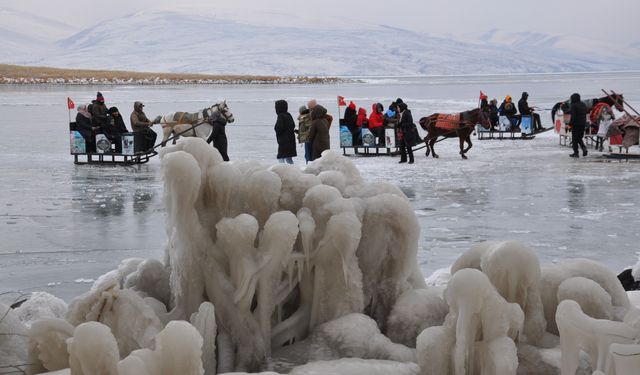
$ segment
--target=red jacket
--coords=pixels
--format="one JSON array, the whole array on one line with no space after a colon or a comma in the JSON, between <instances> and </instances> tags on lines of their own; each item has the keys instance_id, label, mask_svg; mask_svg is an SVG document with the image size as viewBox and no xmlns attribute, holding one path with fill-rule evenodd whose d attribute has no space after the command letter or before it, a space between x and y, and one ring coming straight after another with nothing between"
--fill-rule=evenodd
<instances>
[{"instance_id":1,"label":"red jacket","mask_svg":"<svg viewBox=\"0 0 640 375\"><path fill-rule=\"evenodd\" d=\"M363 123L367 121L367 114L365 109L361 107L361 108L358 109L358 113L356 123L357 126L361 128L363 125Z\"/></svg>"},{"instance_id":2,"label":"red jacket","mask_svg":"<svg viewBox=\"0 0 640 375\"><path fill-rule=\"evenodd\" d=\"M372 104L372 111L369 117L369 128L375 128L383 126L383 116L382 112L378 112L377 109L377 103Z\"/></svg>"}]
</instances>

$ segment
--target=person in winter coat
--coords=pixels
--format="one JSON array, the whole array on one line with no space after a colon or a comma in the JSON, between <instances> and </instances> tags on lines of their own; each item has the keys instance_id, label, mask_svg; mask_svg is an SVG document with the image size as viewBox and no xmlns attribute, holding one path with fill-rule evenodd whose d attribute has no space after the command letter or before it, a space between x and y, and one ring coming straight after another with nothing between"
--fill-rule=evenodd
<instances>
[{"instance_id":1,"label":"person in winter coat","mask_svg":"<svg viewBox=\"0 0 640 375\"><path fill-rule=\"evenodd\" d=\"M407 153L409 157L409 164L414 164L414 157L412 148L416 143L416 131L411 112L405 103L401 102L398 106L400 117L398 124L398 128L402 134L402 140L400 144L401 159L398 163L403 163L407 162Z\"/></svg>"},{"instance_id":2,"label":"person in winter coat","mask_svg":"<svg viewBox=\"0 0 640 375\"><path fill-rule=\"evenodd\" d=\"M108 137L115 145L115 149L116 153L121 153L122 151L121 134L128 132L122 116L121 116L117 107L112 107L108 109L109 116Z\"/></svg>"},{"instance_id":3,"label":"person in winter coat","mask_svg":"<svg viewBox=\"0 0 640 375\"><path fill-rule=\"evenodd\" d=\"M123 118L120 113L117 107L112 107L108 110L110 121L110 125L118 134L127 133L128 131Z\"/></svg>"},{"instance_id":4,"label":"person in winter coat","mask_svg":"<svg viewBox=\"0 0 640 375\"><path fill-rule=\"evenodd\" d=\"M504 100L501 104L498 110L500 116L504 116L508 118L510 123L512 127L518 125L517 109L512 101L511 96L507 95Z\"/></svg>"},{"instance_id":5,"label":"person in winter coat","mask_svg":"<svg viewBox=\"0 0 640 375\"><path fill-rule=\"evenodd\" d=\"M362 145L362 128L368 128L368 121L366 109L359 107L356 122L356 126L357 126L355 134L352 132L353 138L353 145Z\"/></svg>"},{"instance_id":6,"label":"person in winter coat","mask_svg":"<svg viewBox=\"0 0 640 375\"><path fill-rule=\"evenodd\" d=\"M359 137L360 130L358 129L357 122L358 116L356 110L356 104L351 100L345 110L344 117L344 122L350 132L352 136L352 145L354 146L358 144L357 142Z\"/></svg>"},{"instance_id":7,"label":"person in winter coat","mask_svg":"<svg viewBox=\"0 0 640 375\"><path fill-rule=\"evenodd\" d=\"M218 150L222 157L225 162L230 160L227 152L228 146L228 141L226 135L226 127L227 121L224 116L219 116L215 119L209 119L209 123L213 126L210 134L206 142L209 144L213 143L213 146Z\"/></svg>"},{"instance_id":8,"label":"person in winter coat","mask_svg":"<svg viewBox=\"0 0 640 375\"><path fill-rule=\"evenodd\" d=\"M82 104L77 107L76 124L76 129L83 137L85 141L86 147L86 152L95 152L95 143L94 132L99 128L92 125L91 117L91 113L89 112L86 104Z\"/></svg>"},{"instance_id":9,"label":"person in winter coat","mask_svg":"<svg viewBox=\"0 0 640 375\"><path fill-rule=\"evenodd\" d=\"M534 112L534 108L528 105L528 96L529 96L527 92L523 92L521 98L518 103L518 109L522 119L522 116L532 116L532 129L534 132L543 130L541 124L540 115Z\"/></svg>"},{"instance_id":10,"label":"person in winter coat","mask_svg":"<svg viewBox=\"0 0 640 375\"><path fill-rule=\"evenodd\" d=\"M580 94L576 93L571 95L570 102L570 120L569 124L572 130L572 142L573 152L570 157L579 158L578 147L580 146L583 152L583 156L587 156L587 149L583 141L584 133L586 125L586 120L587 112L586 105L581 100Z\"/></svg>"},{"instance_id":11,"label":"person in winter coat","mask_svg":"<svg viewBox=\"0 0 640 375\"><path fill-rule=\"evenodd\" d=\"M143 110L144 105L142 102L136 101L134 104L134 110L130 116L130 120L133 132L139 133L143 134L145 142L144 147L145 150L148 150L154 147L157 136L157 133L150 128L153 124L147 117Z\"/></svg>"},{"instance_id":12,"label":"person in winter coat","mask_svg":"<svg viewBox=\"0 0 640 375\"><path fill-rule=\"evenodd\" d=\"M489 103L489 108L488 106L489 112L489 116L492 128L495 129L495 128L498 124L499 120L499 111L497 105L497 99L493 98Z\"/></svg>"},{"instance_id":13,"label":"person in winter coat","mask_svg":"<svg viewBox=\"0 0 640 375\"><path fill-rule=\"evenodd\" d=\"M372 110L368 120L370 130L374 136L378 138L379 141L378 146L384 146L384 125L383 127L384 119L383 113L384 108L381 103L374 103L372 106Z\"/></svg>"},{"instance_id":14,"label":"person in winter coat","mask_svg":"<svg viewBox=\"0 0 640 375\"><path fill-rule=\"evenodd\" d=\"M275 102L275 110L277 115L277 119L274 128L278 144L278 149L277 158L280 163L284 163L293 164L293 157L297 156L296 148L295 129L295 124L291 115L288 111L288 103L284 100L279 100Z\"/></svg>"},{"instance_id":15,"label":"person in winter coat","mask_svg":"<svg viewBox=\"0 0 640 375\"><path fill-rule=\"evenodd\" d=\"M104 98L101 92L97 92L96 99L92 101L91 106L92 123L96 126L100 128L107 136L109 131L108 126L109 128L108 110L105 104Z\"/></svg>"},{"instance_id":16,"label":"person in winter coat","mask_svg":"<svg viewBox=\"0 0 640 375\"><path fill-rule=\"evenodd\" d=\"M330 145L329 126L326 118L327 110L320 105L316 105L311 112L311 118L312 120L309 135L309 140L312 144L313 156L313 160L320 158L323 151L330 149Z\"/></svg>"},{"instance_id":17,"label":"person in winter coat","mask_svg":"<svg viewBox=\"0 0 640 375\"><path fill-rule=\"evenodd\" d=\"M313 109L318 105L316 99L312 99L307 102L307 107L312 113L313 111ZM326 119L328 124L328 128L330 128L333 120L333 117L328 113L325 114L325 119Z\"/></svg>"},{"instance_id":18,"label":"person in winter coat","mask_svg":"<svg viewBox=\"0 0 640 375\"><path fill-rule=\"evenodd\" d=\"M304 105L299 108L298 125L298 139L299 143L303 143L305 151L305 159L306 163L313 160L312 145L309 139L309 135L311 124L311 115L310 110Z\"/></svg>"}]
</instances>

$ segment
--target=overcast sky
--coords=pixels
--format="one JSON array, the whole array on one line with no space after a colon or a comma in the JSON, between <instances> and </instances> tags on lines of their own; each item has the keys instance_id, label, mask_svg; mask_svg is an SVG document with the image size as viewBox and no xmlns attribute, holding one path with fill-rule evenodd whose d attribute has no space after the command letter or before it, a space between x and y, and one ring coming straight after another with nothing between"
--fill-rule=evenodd
<instances>
[{"instance_id":1,"label":"overcast sky","mask_svg":"<svg viewBox=\"0 0 640 375\"><path fill-rule=\"evenodd\" d=\"M439 1L425 0L228 0L73 0L22 0L3 3L14 9L27 11L54 18L83 28L104 20L159 6L167 7L176 4L206 5L212 8L219 6L236 9L269 9L318 14L318 22L322 22L322 18L336 15L420 31L442 34L459 34L480 33L495 28L511 31L535 31L547 33L576 35L608 41L618 41L623 43L640 42L640 30L637 26L640 13L640 0L609 0L605 1L583 0L481 0L443 0Z\"/></svg>"}]
</instances>

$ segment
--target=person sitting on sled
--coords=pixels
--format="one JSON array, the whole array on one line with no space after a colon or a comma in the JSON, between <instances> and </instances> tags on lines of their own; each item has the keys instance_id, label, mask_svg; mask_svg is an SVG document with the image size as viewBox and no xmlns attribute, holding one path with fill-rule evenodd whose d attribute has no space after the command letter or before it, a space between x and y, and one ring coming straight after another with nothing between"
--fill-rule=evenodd
<instances>
[{"instance_id":1,"label":"person sitting on sled","mask_svg":"<svg viewBox=\"0 0 640 375\"><path fill-rule=\"evenodd\" d=\"M518 103L518 109L520 113L521 119L525 116L532 116L532 127L533 132L538 132L544 130L541 125L540 116L534 112L535 108L528 105L528 96L529 96L527 92L523 92L521 98Z\"/></svg>"}]
</instances>

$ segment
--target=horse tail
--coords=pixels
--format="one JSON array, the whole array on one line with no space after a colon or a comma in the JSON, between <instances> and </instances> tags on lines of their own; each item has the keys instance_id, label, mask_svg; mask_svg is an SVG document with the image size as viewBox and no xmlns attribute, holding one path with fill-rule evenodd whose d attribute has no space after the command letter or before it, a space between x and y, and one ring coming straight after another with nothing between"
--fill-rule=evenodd
<instances>
[{"instance_id":1,"label":"horse tail","mask_svg":"<svg viewBox=\"0 0 640 375\"><path fill-rule=\"evenodd\" d=\"M552 108L551 115L552 119L552 123L555 123L555 116L559 108L562 106L563 102L557 102Z\"/></svg>"}]
</instances>

